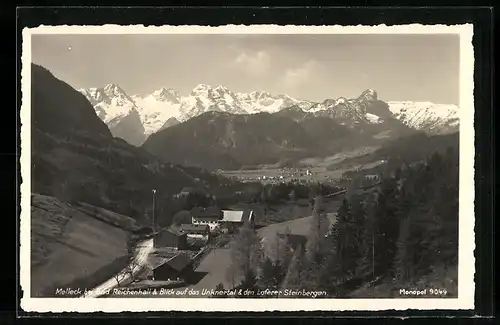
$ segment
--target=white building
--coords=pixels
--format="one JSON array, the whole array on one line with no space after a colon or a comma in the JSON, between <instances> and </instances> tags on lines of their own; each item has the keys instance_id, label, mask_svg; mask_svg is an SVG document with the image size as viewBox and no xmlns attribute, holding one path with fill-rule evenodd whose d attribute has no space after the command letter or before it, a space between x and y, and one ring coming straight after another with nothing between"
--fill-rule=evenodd
<instances>
[{"instance_id":1,"label":"white building","mask_svg":"<svg viewBox=\"0 0 500 325\"><path fill-rule=\"evenodd\" d=\"M210 208L204 209L196 208L191 211L191 221L193 225L208 225L211 232L220 226L221 218L222 220L221 210L214 208Z\"/></svg>"}]
</instances>

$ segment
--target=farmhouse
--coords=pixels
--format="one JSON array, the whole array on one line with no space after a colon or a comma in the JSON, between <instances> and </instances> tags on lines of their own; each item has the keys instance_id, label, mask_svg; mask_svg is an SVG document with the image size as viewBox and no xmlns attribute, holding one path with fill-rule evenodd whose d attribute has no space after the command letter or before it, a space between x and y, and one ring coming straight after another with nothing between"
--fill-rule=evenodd
<instances>
[{"instance_id":1,"label":"farmhouse","mask_svg":"<svg viewBox=\"0 0 500 325\"><path fill-rule=\"evenodd\" d=\"M170 259L165 259L157 260L155 264L151 267L153 268L151 276L156 281L177 281L184 280L188 279L193 271L192 262L191 258L187 255L181 253Z\"/></svg>"},{"instance_id":2,"label":"farmhouse","mask_svg":"<svg viewBox=\"0 0 500 325\"><path fill-rule=\"evenodd\" d=\"M198 238L209 237L210 233L210 228L208 225L196 224L198 225L192 224L182 224L179 229L182 233L184 233L189 237L196 237Z\"/></svg>"},{"instance_id":3,"label":"farmhouse","mask_svg":"<svg viewBox=\"0 0 500 325\"><path fill-rule=\"evenodd\" d=\"M221 218L222 220L221 210L212 206L211 208L201 209L203 208L195 208L191 211L192 225L209 225L210 231L214 231L219 225Z\"/></svg>"},{"instance_id":4,"label":"farmhouse","mask_svg":"<svg viewBox=\"0 0 500 325\"><path fill-rule=\"evenodd\" d=\"M221 222L227 229L231 231L242 226L243 224L248 223L253 226L255 221L254 216L253 210L222 210L223 217Z\"/></svg>"},{"instance_id":5,"label":"farmhouse","mask_svg":"<svg viewBox=\"0 0 500 325\"><path fill-rule=\"evenodd\" d=\"M187 246L187 234L183 233L176 229L171 228L165 229L158 232L153 238L153 243L155 248L166 247L172 247L181 250L185 249Z\"/></svg>"}]
</instances>

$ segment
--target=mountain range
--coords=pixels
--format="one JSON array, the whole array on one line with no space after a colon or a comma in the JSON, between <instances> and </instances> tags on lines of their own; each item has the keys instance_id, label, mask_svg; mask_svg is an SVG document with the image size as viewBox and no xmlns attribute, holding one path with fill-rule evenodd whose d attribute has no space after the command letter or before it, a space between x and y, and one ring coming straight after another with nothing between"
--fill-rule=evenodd
<instances>
[{"instance_id":1,"label":"mountain range","mask_svg":"<svg viewBox=\"0 0 500 325\"><path fill-rule=\"evenodd\" d=\"M159 157L179 164L206 168L210 170L225 169L256 168L261 165L277 164L291 166L303 158L312 157L325 157L344 150L354 149L360 146L381 144L393 139L418 132L408 127L398 120L389 116L372 121L366 118L367 111L379 111L382 116L383 108L377 100L363 99L359 101L362 109L354 112L346 108L350 112L325 111L325 116L318 116L309 112L304 112L297 106L273 113L237 114L215 111L209 111L179 124L159 131L149 136L141 147Z\"/></svg>"},{"instance_id":2,"label":"mountain range","mask_svg":"<svg viewBox=\"0 0 500 325\"><path fill-rule=\"evenodd\" d=\"M186 96L182 96L172 88L162 88L146 95L128 95L118 84L110 84L100 88L79 89L92 104L97 114L108 126L114 136L122 138L134 145L139 146L153 133L183 122L207 112L223 112L238 115L265 113L288 115L295 114L295 118L328 117L350 127L382 123L386 119L395 118L410 128L433 134L447 133L457 131L459 126L457 105L436 104L428 102L393 101L386 103L378 99L377 92L371 89L366 90L357 98L348 99L343 97L336 99L326 99L322 102L295 99L287 95L273 95L264 91L256 91L249 93L236 93L221 85L214 87L204 84L199 84Z\"/></svg>"}]
</instances>

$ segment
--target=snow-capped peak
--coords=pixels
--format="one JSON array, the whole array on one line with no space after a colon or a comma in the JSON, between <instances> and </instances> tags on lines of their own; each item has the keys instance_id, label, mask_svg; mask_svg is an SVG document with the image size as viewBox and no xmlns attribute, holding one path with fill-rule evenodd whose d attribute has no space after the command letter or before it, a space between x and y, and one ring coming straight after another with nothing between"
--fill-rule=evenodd
<instances>
[{"instance_id":1,"label":"snow-capped peak","mask_svg":"<svg viewBox=\"0 0 500 325\"><path fill-rule=\"evenodd\" d=\"M343 104L347 102L347 99L345 97L341 97L339 98L335 101L335 105Z\"/></svg>"},{"instance_id":2,"label":"snow-capped peak","mask_svg":"<svg viewBox=\"0 0 500 325\"><path fill-rule=\"evenodd\" d=\"M160 88L152 93L151 96L153 96L156 100L161 101L169 101L175 103L179 103L180 99L180 95L174 89L168 88ZM139 96L135 96L135 98L140 98Z\"/></svg>"},{"instance_id":3,"label":"snow-capped peak","mask_svg":"<svg viewBox=\"0 0 500 325\"><path fill-rule=\"evenodd\" d=\"M220 85L219 85L213 89L215 90L213 91L222 92L230 92L230 91L227 87Z\"/></svg>"},{"instance_id":4,"label":"snow-capped peak","mask_svg":"<svg viewBox=\"0 0 500 325\"><path fill-rule=\"evenodd\" d=\"M121 93L124 91L116 84L108 84L104 87L104 91L107 93Z\"/></svg>"},{"instance_id":5,"label":"snow-capped peak","mask_svg":"<svg viewBox=\"0 0 500 325\"><path fill-rule=\"evenodd\" d=\"M198 84L191 92L191 94L192 96L197 95L202 93L206 93L212 90L212 88L210 85L204 84Z\"/></svg>"},{"instance_id":6,"label":"snow-capped peak","mask_svg":"<svg viewBox=\"0 0 500 325\"><path fill-rule=\"evenodd\" d=\"M457 131L459 127L459 108L457 105L449 104L437 104L426 101L421 102L405 101L388 101L387 103L392 114L398 119L408 126L417 129L426 131L430 133L437 133Z\"/></svg>"},{"instance_id":7,"label":"snow-capped peak","mask_svg":"<svg viewBox=\"0 0 500 325\"><path fill-rule=\"evenodd\" d=\"M363 100L374 101L378 99L378 95L376 91L372 89L366 89L358 98L358 100Z\"/></svg>"},{"instance_id":8,"label":"snow-capped peak","mask_svg":"<svg viewBox=\"0 0 500 325\"><path fill-rule=\"evenodd\" d=\"M121 87L116 84L109 84L101 88L96 88L80 89L80 92L86 96L91 103L92 103L97 114L108 126L113 126L117 124L120 119L130 114L130 112L136 109L135 102L125 93Z\"/></svg>"}]
</instances>

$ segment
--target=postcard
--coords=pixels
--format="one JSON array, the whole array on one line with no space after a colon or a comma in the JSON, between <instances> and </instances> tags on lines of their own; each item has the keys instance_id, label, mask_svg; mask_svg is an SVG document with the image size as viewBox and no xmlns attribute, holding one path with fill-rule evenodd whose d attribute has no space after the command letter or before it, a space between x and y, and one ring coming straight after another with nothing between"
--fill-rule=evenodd
<instances>
[{"instance_id":1,"label":"postcard","mask_svg":"<svg viewBox=\"0 0 500 325\"><path fill-rule=\"evenodd\" d=\"M469 309L474 308L474 125L472 25L409 25L393 26L280 26L276 25L224 26L43 26L23 29L22 49L20 282L22 290L21 309L36 312L252 311L346 311Z\"/></svg>"}]
</instances>

